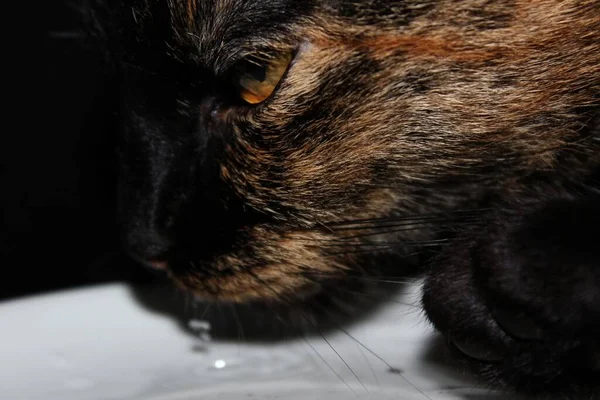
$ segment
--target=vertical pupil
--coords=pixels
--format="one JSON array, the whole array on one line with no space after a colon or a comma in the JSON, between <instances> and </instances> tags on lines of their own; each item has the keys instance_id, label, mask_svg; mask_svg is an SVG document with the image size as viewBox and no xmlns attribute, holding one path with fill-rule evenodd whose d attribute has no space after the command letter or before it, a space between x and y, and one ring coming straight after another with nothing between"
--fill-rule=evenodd
<instances>
[{"instance_id":1,"label":"vertical pupil","mask_svg":"<svg viewBox=\"0 0 600 400\"><path fill-rule=\"evenodd\" d=\"M260 65L248 62L247 65L246 69L246 73L248 74L254 79L260 82L264 82L266 79L266 68Z\"/></svg>"}]
</instances>

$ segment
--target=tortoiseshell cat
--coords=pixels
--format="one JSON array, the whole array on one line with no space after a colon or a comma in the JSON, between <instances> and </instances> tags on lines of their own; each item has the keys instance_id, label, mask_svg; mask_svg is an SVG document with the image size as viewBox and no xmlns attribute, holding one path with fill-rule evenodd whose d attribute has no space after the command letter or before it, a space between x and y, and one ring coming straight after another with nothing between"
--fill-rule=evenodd
<instances>
[{"instance_id":1,"label":"tortoiseshell cat","mask_svg":"<svg viewBox=\"0 0 600 400\"><path fill-rule=\"evenodd\" d=\"M227 302L310 303L312 299L338 295L357 276L382 276L374 257L418 252L421 244L446 243L426 265L423 304L429 319L482 375L494 384L527 392L594 397L600 377L600 4L597 0L401 0L311 0L131 0L108 6L115 29L106 28L121 79L123 131L120 146L120 213L125 247L138 260L167 270L177 284L200 297Z\"/></svg>"}]
</instances>

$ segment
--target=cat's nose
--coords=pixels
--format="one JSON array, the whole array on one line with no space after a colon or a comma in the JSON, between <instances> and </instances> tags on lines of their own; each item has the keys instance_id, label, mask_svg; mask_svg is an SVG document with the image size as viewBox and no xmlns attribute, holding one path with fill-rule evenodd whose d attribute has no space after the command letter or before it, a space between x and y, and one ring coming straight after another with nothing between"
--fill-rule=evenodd
<instances>
[{"instance_id":1,"label":"cat's nose","mask_svg":"<svg viewBox=\"0 0 600 400\"><path fill-rule=\"evenodd\" d=\"M168 268L168 264L167 261L159 260L150 260L147 265L154 269L161 270L165 270Z\"/></svg>"},{"instance_id":2,"label":"cat's nose","mask_svg":"<svg viewBox=\"0 0 600 400\"><path fill-rule=\"evenodd\" d=\"M131 251L127 251L127 254L135 261L143 266L157 270L168 270L168 264L167 260L166 255L156 256L150 256L150 258Z\"/></svg>"},{"instance_id":3,"label":"cat's nose","mask_svg":"<svg viewBox=\"0 0 600 400\"><path fill-rule=\"evenodd\" d=\"M169 251L172 247L172 242L166 237L148 232L133 230L124 235L123 242L126 253L137 262L148 267L161 270L166 269L168 265L167 260Z\"/></svg>"},{"instance_id":4,"label":"cat's nose","mask_svg":"<svg viewBox=\"0 0 600 400\"><path fill-rule=\"evenodd\" d=\"M145 266L152 269L160 271L166 271L168 268L168 262L164 259L160 259L142 260L138 261Z\"/></svg>"}]
</instances>

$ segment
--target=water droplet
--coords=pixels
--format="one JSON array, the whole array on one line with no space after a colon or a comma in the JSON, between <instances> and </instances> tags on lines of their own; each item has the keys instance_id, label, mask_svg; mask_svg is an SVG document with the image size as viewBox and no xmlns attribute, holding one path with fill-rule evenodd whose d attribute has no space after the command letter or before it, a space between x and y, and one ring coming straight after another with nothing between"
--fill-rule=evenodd
<instances>
[{"instance_id":1,"label":"water droplet","mask_svg":"<svg viewBox=\"0 0 600 400\"><path fill-rule=\"evenodd\" d=\"M189 328L195 331L210 331L211 327L211 326L210 322L202 320L195 319L191 319L188 323Z\"/></svg>"}]
</instances>

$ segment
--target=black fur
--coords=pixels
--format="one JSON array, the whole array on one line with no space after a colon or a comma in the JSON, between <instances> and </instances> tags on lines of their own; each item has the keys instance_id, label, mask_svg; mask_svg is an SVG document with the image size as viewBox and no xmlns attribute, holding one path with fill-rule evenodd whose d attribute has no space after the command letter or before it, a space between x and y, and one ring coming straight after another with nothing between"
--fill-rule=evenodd
<instances>
[{"instance_id":1,"label":"black fur","mask_svg":"<svg viewBox=\"0 0 600 400\"><path fill-rule=\"evenodd\" d=\"M424 288L423 303L428 316L439 330L445 334L449 344L462 352L469 365L495 383L518 388L528 393L573 396L577 398L597 398L600 372L600 350L598 343L600 332L600 194L596 191L576 198L536 200L533 204L496 212L478 228L463 235L432 263Z\"/></svg>"}]
</instances>

